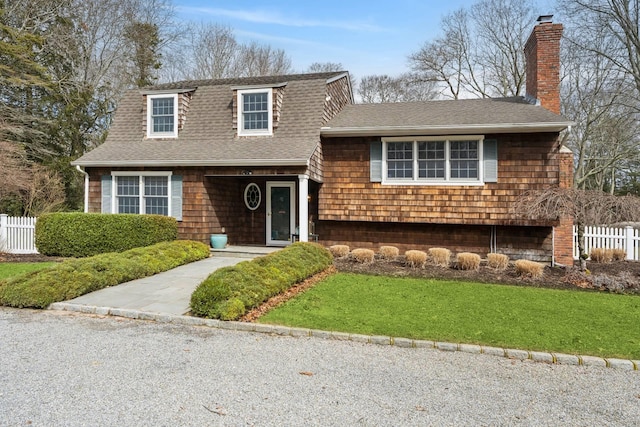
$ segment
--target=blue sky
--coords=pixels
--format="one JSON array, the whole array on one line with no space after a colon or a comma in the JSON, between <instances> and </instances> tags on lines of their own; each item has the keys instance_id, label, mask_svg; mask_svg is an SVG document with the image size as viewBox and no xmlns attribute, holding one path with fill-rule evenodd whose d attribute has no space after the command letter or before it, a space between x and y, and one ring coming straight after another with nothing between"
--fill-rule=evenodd
<instances>
[{"instance_id":1,"label":"blue sky","mask_svg":"<svg viewBox=\"0 0 640 427\"><path fill-rule=\"evenodd\" d=\"M340 63L357 78L371 74L385 74L396 75L408 70L407 56L421 47L424 42L438 36L440 27L440 21L443 16L461 7L473 4L476 0L453 0L441 1L419 0L372 1L326 0L321 1L301 0L259 1L173 0L180 20L199 22L213 22L229 26L234 29L237 39L242 42L256 41L284 49L291 58L296 71L304 71L312 62L333 62ZM540 0L540 14L548 14L550 1Z\"/></svg>"}]
</instances>

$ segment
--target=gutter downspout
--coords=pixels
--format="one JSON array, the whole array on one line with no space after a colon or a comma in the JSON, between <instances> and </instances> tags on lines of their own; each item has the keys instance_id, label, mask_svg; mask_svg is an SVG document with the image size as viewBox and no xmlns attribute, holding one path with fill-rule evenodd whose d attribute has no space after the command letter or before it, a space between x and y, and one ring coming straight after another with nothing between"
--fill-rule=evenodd
<instances>
[{"instance_id":1,"label":"gutter downspout","mask_svg":"<svg viewBox=\"0 0 640 427\"><path fill-rule=\"evenodd\" d=\"M76 169L84 175L84 213L88 213L89 193L89 175L80 165L76 165Z\"/></svg>"}]
</instances>

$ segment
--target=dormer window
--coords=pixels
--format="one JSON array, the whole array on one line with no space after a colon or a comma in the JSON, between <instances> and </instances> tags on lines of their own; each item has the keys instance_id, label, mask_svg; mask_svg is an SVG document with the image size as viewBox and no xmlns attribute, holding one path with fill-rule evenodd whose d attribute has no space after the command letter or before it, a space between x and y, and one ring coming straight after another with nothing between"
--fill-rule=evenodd
<instances>
[{"instance_id":1,"label":"dormer window","mask_svg":"<svg viewBox=\"0 0 640 427\"><path fill-rule=\"evenodd\" d=\"M152 138L173 138L177 137L178 123L177 118L178 94L162 94L160 95L147 95L147 137Z\"/></svg>"},{"instance_id":2,"label":"dormer window","mask_svg":"<svg viewBox=\"0 0 640 427\"><path fill-rule=\"evenodd\" d=\"M272 88L261 88L259 89L252 89L238 90L238 101L237 99L239 121L238 126L238 133L240 136L263 135L272 135L272 129L273 116L272 107Z\"/></svg>"}]
</instances>

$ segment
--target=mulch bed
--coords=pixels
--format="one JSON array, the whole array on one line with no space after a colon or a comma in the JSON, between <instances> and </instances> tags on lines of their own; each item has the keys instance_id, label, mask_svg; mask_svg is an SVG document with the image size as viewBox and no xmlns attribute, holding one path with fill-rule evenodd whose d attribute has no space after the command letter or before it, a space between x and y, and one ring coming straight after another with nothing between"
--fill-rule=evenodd
<instances>
[{"instance_id":1,"label":"mulch bed","mask_svg":"<svg viewBox=\"0 0 640 427\"><path fill-rule=\"evenodd\" d=\"M331 266L325 270L293 286L283 293L271 298L257 308L253 309L240 318L239 321L244 322L253 322L270 310L278 306L292 298L298 294L314 286L336 272L335 267Z\"/></svg>"},{"instance_id":2,"label":"mulch bed","mask_svg":"<svg viewBox=\"0 0 640 427\"><path fill-rule=\"evenodd\" d=\"M8 253L0 252L0 262L18 262L22 263L37 262L56 262L61 261L65 258L57 257L52 257L39 254L12 254Z\"/></svg>"},{"instance_id":3,"label":"mulch bed","mask_svg":"<svg viewBox=\"0 0 640 427\"><path fill-rule=\"evenodd\" d=\"M402 256L393 261L376 258L373 263L367 264L359 263L349 257L338 258L333 261L337 271L398 277L411 277L450 280L463 280L476 282L560 289L579 289L633 293L640 294L640 262L632 261L619 261L605 264L601 263L587 262L587 272L580 272L577 264L573 267L545 267L543 277L537 278L519 276L512 263L505 271L496 270L482 264L478 270L461 270L454 268L445 268L427 264L422 268L412 268L405 265Z\"/></svg>"}]
</instances>

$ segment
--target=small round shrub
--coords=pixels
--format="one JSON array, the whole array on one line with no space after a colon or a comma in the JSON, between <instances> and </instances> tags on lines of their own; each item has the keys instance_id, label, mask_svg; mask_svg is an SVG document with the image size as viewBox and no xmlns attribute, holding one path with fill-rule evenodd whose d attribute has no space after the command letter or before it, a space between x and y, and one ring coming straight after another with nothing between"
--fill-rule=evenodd
<instances>
[{"instance_id":1,"label":"small round shrub","mask_svg":"<svg viewBox=\"0 0 640 427\"><path fill-rule=\"evenodd\" d=\"M495 253L487 253L487 259L489 267L499 270L504 270L508 267L509 259L507 255Z\"/></svg>"},{"instance_id":2,"label":"small round shrub","mask_svg":"<svg viewBox=\"0 0 640 427\"><path fill-rule=\"evenodd\" d=\"M450 249L442 248L430 248L428 251L431 262L436 265L448 268L450 263L451 253Z\"/></svg>"},{"instance_id":3,"label":"small round shrub","mask_svg":"<svg viewBox=\"0 0 640 427\"><path fill-rule=\"evenodd\" d=\"M396 259L399 255L399 250L397 247L393 246L381 246L379 249L379 255L380 255L382 259L388 260L392 260Z\"/></svg>"},{"instance_id":4,"label":"small round shrub","mask_svg":"<svg viewBox=\"0 0 640 427\"><path fill-rule=\"evenodd\" d=\"M340 258L348 255L350 250L349 246L345 245L333 245L329 247L329 250L334 257L336 258Z\"/></svg>"},{"instance_id":5,"label":"small round shrub","mask_svg":"<svg viewBox=\"0 0 640 427\"><path fill-rule=\"evenodd\" d=\"M612 261L611 256L612 254L607 249L601 248L593 248L590 252L590 257L593 262L598 263L608 263Z\"/></svg>"},{"instance_id":6,"label":"small round shrub","mask_svg":"<svg viewBox=\"0 0 640 427\"><path fill-rule=\"evenodd\" d=\"M351 255L357 262L362 263L372 263L374 259L374 251L369 249L357 248L359 249L354 249L351 253Z\"/></svg>"},{"instance_id":7,"label":"small round shrub","mask_svg":"<svg viewBox=\"0 0 640 427\"><path fill-rule=\"evenodd\" d=\"M457 265L459 269L464 270L478 270L480 265L481 258L478 254L466 252L458 254L456 258Z\"/></svg>"},{"instance_id":8,"label":"small round shrub","mask_svg":"<svg viewBox=\"0 0 640 427\"><path fill-rule=\"evenodd\" d=\"M407 265L413 268L422 268L426 262L427 258L427 254L423 251L415 250L409 250L405 252L405 261Z\"/></svg>"},{"instance_id":9,"label":"small round shrub","mask_svg":"<svg viewBox=\"0 0 640 427\"><path fill-rule=\"evenodd\" d=\"M533 278L540 278L543 274L544 268L544 264L528 260L517 260L515 263L516 273L521 276L527 276Z\"/></svg>"}]
</instances>

